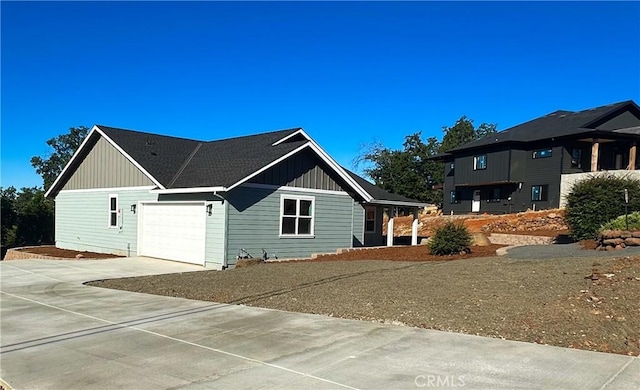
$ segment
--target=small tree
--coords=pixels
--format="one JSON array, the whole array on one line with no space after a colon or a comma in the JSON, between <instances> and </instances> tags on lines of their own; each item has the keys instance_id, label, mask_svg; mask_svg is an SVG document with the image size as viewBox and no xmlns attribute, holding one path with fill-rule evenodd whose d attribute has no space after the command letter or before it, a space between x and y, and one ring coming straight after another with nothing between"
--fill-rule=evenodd
<instances>
[{"instance_id":1,"label":"small tree","mask_svg":"<svg viewBox=\"0 0 640 390\"><path fill-rule=\"evenodd\" d=\"M47 157L35 156L31 158L31 165L35 168L37 173L43 177L44 189L46 192L60 174L75 152L79 147L88 133L89 128L82 126L70 128L68 134L62 134L54 138L49 139L46 143L54 150Z\"/></svg>"},{"instance_id":2,"label":"small tree","mask_svg":"<svg viewBox=\"0 0 640 390\"><path fill-rule=\"evenodd\" d=\"M470 252L470 248L472 241L472 237L468 230L463 223L456 223L452 221L447 221L437 229L429 242L428 246L432 254L437 255L448 255L457 254L461 252Z\"/></svg>"},{"instance_id":3,"label":"small tree","mask_svg":"<svg viewBox=\"0 0 640 390\"><path fill-rule=\"evenodd\" d=\"M628 189L629 197L628 212L640 211L640 180L624 177L618 177L606 174L595 174L587 179L577 182L568 196L565 218L571 232L571 236L577 240L594 239L601 226L625 213L624 189Z\"/></svg>"}]
</instances>

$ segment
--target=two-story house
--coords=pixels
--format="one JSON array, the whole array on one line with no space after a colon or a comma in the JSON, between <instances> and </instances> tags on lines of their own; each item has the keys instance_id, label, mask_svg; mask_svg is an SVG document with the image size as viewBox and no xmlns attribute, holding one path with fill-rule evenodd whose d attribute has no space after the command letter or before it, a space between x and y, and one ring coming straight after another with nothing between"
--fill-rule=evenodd
<instances>
[{"instance_id":1,"label":"two-story house","mask_svg":"<svg viewBox=\"0 0 640 390\"><path fill-rule=\"evenodd\" d=\"M492 214L564 207L565 197L574 182L594 172L602 171L638 175L640 163L637 153L637 145L640 140L640 108L632 100L617 103L576 112L560 110L452 149L434 158L445 162L443 213L488 213Z\"/></svg>"}]
</instances>

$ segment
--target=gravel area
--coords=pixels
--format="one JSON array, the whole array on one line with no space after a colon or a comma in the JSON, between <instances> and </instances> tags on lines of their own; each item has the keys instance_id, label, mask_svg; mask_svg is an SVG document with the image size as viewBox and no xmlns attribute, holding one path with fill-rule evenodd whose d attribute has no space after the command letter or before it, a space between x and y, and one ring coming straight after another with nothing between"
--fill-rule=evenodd
<instances>
[{"instance_id":1,"label":"gravel area","mask_svg":"<svg viewBox=\"0 0 640 390\"><path fill-rule=\"evenodd\" d=\"M267 263L256 266L224 271L210 271L91 282L93 286L227 303L245 305L434 329L567 347L632 355L640 355L640 257L618 253L618 257L527 258L491 257L441 261L412 262L402 261L309 261L282 263ZM527 251L540 253L540 246Z\"/></svg>"}]
</instances>

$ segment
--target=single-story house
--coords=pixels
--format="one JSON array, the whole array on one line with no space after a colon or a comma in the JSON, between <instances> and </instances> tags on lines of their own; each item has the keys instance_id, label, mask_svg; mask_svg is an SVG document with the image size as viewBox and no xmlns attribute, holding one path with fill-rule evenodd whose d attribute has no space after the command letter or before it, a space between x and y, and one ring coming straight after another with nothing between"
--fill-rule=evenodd
<instances>
[{"instance_id":1,"label":"single-story house","mask_svg":"<svg viewBox=\"0 0 640 390\"><path fill-rule=\"evenodd\" d=\"M445 171L443 209L444 214L486 213L495 214L566 207L566 197L575 183L598 172L605 171L612 175L639 177L640 159L636 146L640 140L640 109L636 103L629 100L575 112L559 110L452 149L433 158L444 162Z\"/></svg>"},{"instance_id":2,"label":"single-story house","mask_svg":"<svg viewBox=\"0 0 640 390\"><path fill-rule=\"evenodd\" d=\"M417 245L417 209L425 204L381 189L339 165L302 128L297 128L207 142L95 125L46 194L55 199L55 238L57 247L114 254L147 256L192 263L219 269L233 266L240 251L244 250L254 257L262 256L262 250L279 258L308 258L311 254L333 252L338 248L385 245L383 218L385 210L393 217L397 206L414 210L412 243ZM393 233L387 234L386 245L393 245ZM387 230L393 232L393 218Z\"/></svg>"}]
</instances>

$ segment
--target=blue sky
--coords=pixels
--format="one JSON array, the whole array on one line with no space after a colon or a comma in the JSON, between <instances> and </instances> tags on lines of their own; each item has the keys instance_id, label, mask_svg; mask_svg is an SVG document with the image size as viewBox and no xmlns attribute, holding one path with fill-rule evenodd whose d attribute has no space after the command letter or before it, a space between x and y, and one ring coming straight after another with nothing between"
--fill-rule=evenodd
<instances>
[{"instance_id":1,"label":"blue sky","mask_svg":"<svg viewBox=\"0 0 640 390\"><path fill-rule=\"evenodd\" d=\"M46 140L68 131L71 126L101 124L196 139L210 140L301 126L340 163L350 168L362 145L377 140L392 148L400 148L405 136L418 131L440 138L442 126L451 126L463 114L479 123L497 123L500 130L559 109L578 110L630 99L640 103L640 2L409 2L399 3L377 2L183 2L2 2L1 6L1 186L38 186L43 183L29 162L31 156L47 154Z\"/></svg>"}]
</instances>

